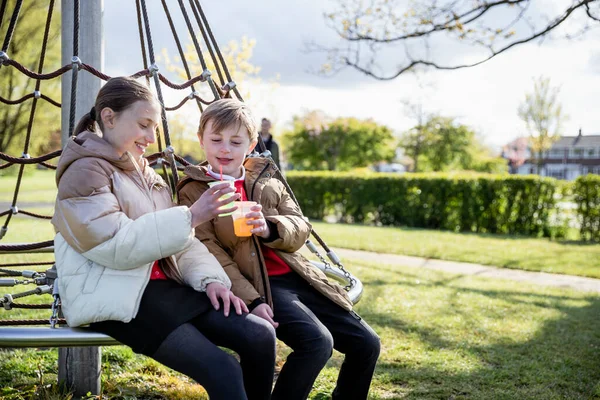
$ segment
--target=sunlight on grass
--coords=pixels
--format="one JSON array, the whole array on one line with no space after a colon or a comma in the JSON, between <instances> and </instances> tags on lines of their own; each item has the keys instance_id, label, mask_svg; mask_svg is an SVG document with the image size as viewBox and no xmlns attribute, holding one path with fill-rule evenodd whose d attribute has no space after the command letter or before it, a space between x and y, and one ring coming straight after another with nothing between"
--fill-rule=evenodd
<instances>
[{"instance_id":1,"label":"sunlight on grass","mask_svg":"<svg viewBox=\"0 0 600 400\"><path fill-rule=\"evenodd\" d=\"M54 238L54 230L50 220L36 219L19 214L12 218L8 226L7 233L0 244L27 243L50 240ZM38 212L44 215L52 215L52 209L47 208L43 209L36 208L34 212ZM15 255L2 255L2 258L7 257L12 257Z\"/></svg>"},{"instance_id":2,"label":"sunlight on grass","mask_svg":"<svg viewBox=\"0 0 600 400\"><path fill-rule=\"evenodd\" d=\"M408 228L362 226L364 225L333 224L318 222L311 222L318 233L325 239L329 246L385 253L389 253L482 264L509 268L584 276L600 278L600 244L584 244L554 241L548 239L494 235L456 233L452 232Z\"/></svg>"},{"instance_id":3,"label":"sunlight on grass","mask_svg":"<svg viewBox=\"0 0 600 400\"><path fill-rule=\"evenodd\" d=\"M375 257L370 262L348 259L343 262L365 285L364 297L355 309L381 336L382 351L373 382L370 399L596 399L600 400L600 365L597 360L600 347L600 296L544 287L518 282L465 276L380 263ZM417 229L388 228L315 222L314 226L330 246L471 262L516 268L600 277L600 246L518 237L452 233ZM206 393L200 385L146 357L141 356L122 346L103 348L103 398L130 399L207 399ZM68 399L69 395L56 386L57 354L55 349L29 350L0 350L0 398L12 400L30 398L45 400ZM54 235L51 223L18 215L11 220L7 234L0 244L37 242L52 239ZM343 357L337 351L317 379L309 398L322 400L330 398ZM33 182L45 196L38 196L35 191L24 191L24 199L44 198L53 188L53 172L36 170ZM11 311L0 310L0 319L47 319L51 311L15 309ZM0 262L53 261L53 254L3 254ZM277 366L280 369L291 350L279 342ZM21 298L22 303L51 303L50 295ZM44 214L52 214L53 198L44 205L27 210ZM0 195L10 194L12 189L5 184L9 178L0 176ZM0 295L32 289L21 286L0 291ZM34 269L45 270L49 266L41 266Z\"/></svg>"},{"instance_id":4,"label":"sunlight on grass","mask_svg":"<svg viewBox=\"0 0 600 400\"><path fill-rule=\"evenodd\" d=\"M553 289L515 282L457 275L356 260L346 260L349 267L365 284L365 294L355 310L381 335L382 351L371 390L370 399L457 399L528 398L535 399L594 398L600 379L600 365L596 362L600 344L600 297L568 290ZM202 388L188 379L124 347L105 347L103 351L103 373L104 395L111 398L146 399L180 399L205 398ZM32 390L42 370L45 382L51 382L56 373L56 350L0 352L0 386L25 393ZM311 394L311 399L327 399L333 389L342 357L336 351L328 365L319 376ZM290 350L280 343L278 361L279 368Z\"/></svg>"},{"instance_id":5,"label":"sunlight on grass","mask_svg":"<svg viewBox=\"0 0 600 400\"><path fill-rule=\"evenodd\" d=\"M19 193L18 202L29 202L54 203L57 190L55 180L55 172L50 170L36 170L25 175L22 180ZM17 176L0 176L0 202L11 202L14 194L17 180Z\"/></svg>"}]
</instances>

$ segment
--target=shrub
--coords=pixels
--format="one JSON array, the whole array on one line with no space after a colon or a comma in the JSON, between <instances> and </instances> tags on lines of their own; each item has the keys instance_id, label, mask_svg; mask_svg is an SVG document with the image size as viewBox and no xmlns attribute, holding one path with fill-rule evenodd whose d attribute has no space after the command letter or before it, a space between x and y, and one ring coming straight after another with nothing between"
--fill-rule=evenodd
<instances>
[{"instance_id":1,"label":"shrub","mask_svg":"<svg viewBox=\"0 0 600 400\"><path fill-rule=\"evenodd\" d=\"M580 228L581 238L584 240L600 242L600 176L596 175L585 175L576 179L573 188L574 199L577 204L577 213L580 224Z\"/></svg>"},{"instance_id":2,"label":"shrub","mask_svg":"<svg viewBox=\"0 0 600 400\"><path fill-rule=\"evenodd\" d=\"M376 174L361 176L349 173L323 172L297 172L289 171L287 178L306 215L311 218L320 219L333 215L345 222L369 223L460 231L536 235L549 235L549 216L555 205L554 195L558 182L549 177L477 174L396 174Z\"/></svg>"}]
</instances>

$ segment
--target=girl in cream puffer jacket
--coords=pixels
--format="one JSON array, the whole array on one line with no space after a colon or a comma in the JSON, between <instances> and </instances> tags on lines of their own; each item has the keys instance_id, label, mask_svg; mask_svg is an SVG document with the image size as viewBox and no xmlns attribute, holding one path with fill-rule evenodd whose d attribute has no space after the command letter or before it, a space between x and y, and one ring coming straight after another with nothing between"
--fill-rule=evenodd
<instances>
[{"instance_id":1,"label":"girl in cream puffer jacket","mask_svg":"<svg viewBox=\"0 0 600 400\"><path fill-rule=\"evenodd\" d=\"M59 160L57 174L58 193L52 222L56 230L55 251L59 290L64 314L69 326L90 325L91 329L110 335L125 345L195 379L207 390L211 399L266 399L270 397L275 361L275 337L273 328L261 318L249 314L246 305L230 291L231 282L218 262L194 236L194 227L215 217L226 201L219 201L217 196L206 196L189 207L174 206L168 185L149 167L143 156L146 147L155 141L155 134L160 118L160 106L147 87L130 78L113 78L100 90L94 107L80 122ZM240 363L218 347L229 347L240 355ZM236 311L229 315L230 305Z\"/></svg>"}]
</instances>

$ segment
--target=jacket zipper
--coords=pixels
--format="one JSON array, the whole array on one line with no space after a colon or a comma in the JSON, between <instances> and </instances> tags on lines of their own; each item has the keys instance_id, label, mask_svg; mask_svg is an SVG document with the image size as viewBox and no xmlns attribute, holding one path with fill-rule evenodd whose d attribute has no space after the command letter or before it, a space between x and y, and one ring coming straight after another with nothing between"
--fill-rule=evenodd
<instances>
[{"instance_id":1,"label":"jacket zipper","mask_svg":"<svg viewBox=\"0 0 600 400\"><path fill-rule=\"evenodd\" d=\"M129 152L127 152L128 156L132 162L136 170L139 179L149 200L152 205L152 209L156 212L156 205L152 196L152 194L150 188L149 188L137 163L133 158ZM175 272L181 276L181 274L179 270L179 268L175 263Z\"/></svg>"},{"instance_id":2,"label":"jacket zipper","mask_svg":"<svg viewBox=\"0 0 600 400\"><path fill-rule=\"evenodd\" d=\"M258 181L261 177L266 171L270 165L271 164L267 164L260 173L256 179L253 184L250 193L250 197L252 201L253 197L255 187Z\"/></svg>"},{"instance_id":3,"label":"jacket zipper","mask_svg":"<svg viewBox=\"0 0 600 400\"><path fill-rule=\"evenodd\" d=\"M268 287L268 280L265 273L266 267L262 262L259 255L260 249L257 243L258 239L254 238L253 242L255 247L256 254L260 267L261 276L263 284L264 289L264 293L267 304L269 304L273 306L271 296L269 295L270 291L270 284ZM251 189L250 196L250 200L254 201L254 190L256 185L258 181L268 168L270 164L267 164L260 173L254 182Z\"/></svg>"},{"instance_id":4,"label":"jacket zipper","mask_svg":"<svg viewBox=\"0 0 600 400\"><path fill-rule=\"evenodd\" d=\"M140 182L148 198L152 205L154 211L156 211L156 207L150 191L136 161L133 158L129 152L127 152L128 156L133 164L136 170L137 174L140 179Z\"/></svg>"}]
</instances>

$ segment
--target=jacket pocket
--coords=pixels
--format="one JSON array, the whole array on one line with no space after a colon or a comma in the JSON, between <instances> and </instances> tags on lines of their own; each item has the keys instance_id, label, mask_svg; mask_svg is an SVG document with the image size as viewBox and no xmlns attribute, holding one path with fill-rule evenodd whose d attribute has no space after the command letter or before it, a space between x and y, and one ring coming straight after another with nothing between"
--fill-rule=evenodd
<instances>
[{"instance_id":1,"label":"jacket pocket","mask_svg":"<svg viewBox=\"0 0 600 400\"><path fill-rule=\"evenodd\" d=\"M95 263L94 264L91 260L87 262L90 267L89 272L87 276L83 285L82 293L87 294L93 293L95 290L103 273L104 273L105 267Z\"/></svg>"}]
</instances>

